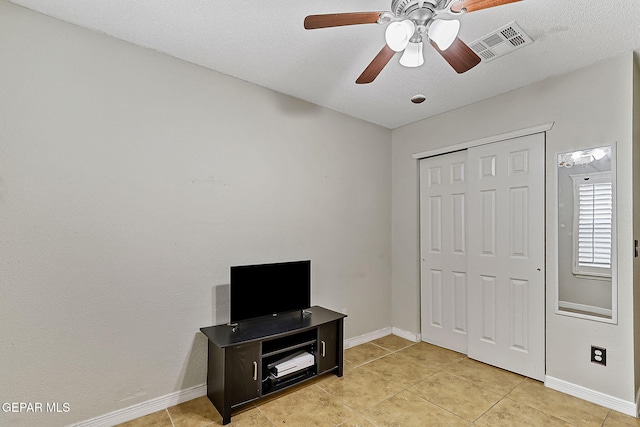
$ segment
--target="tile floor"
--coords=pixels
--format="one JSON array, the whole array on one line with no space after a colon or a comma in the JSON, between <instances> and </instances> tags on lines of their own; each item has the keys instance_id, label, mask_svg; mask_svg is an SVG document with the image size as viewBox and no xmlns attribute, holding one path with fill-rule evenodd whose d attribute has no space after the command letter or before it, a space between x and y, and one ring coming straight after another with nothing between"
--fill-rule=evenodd
<instances>
[{"instance_id":1,"label":"tile floor","mask_svg":"<svg viewBox=\"0 0 640 427\"><path fill-rule=\"evenodd\" d=\"M380 339L346 350L344 354L345 373L342 378L329 374L250 405L234 413L228 426L235 427L315 426L372 427L480 426L485 427L518 426L640 426L640 420L544 387L542 383L474 361L461 354L424 343L414 343L392 335ZM221 425L221 416L205 396L123 424L120 427L200 427Z\"/></svg>"}]
</instances>

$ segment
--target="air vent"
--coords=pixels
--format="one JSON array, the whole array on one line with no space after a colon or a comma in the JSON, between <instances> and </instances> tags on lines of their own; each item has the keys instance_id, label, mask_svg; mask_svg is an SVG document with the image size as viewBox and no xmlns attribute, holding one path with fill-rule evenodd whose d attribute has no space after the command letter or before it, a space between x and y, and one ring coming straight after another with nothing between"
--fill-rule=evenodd
<instances>
[{"instance_id":1,"label":"air vent","mask_svg":"<svg viewBox=\"0 0 640 427\"><path fill-rule=\"evenodd\" d=\"M485 61L490 61L534 42L515 22L513 22L493 32L492 32L469 44L472 50Z\"/></svg>"}]
</instances>

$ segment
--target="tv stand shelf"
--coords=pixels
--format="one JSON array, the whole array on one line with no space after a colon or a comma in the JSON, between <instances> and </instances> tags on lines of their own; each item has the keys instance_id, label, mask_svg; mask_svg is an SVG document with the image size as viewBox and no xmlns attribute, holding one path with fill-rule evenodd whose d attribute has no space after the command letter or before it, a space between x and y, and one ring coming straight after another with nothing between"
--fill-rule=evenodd
<instances>
[{"instance_id":1,"label":"tv stand shelf","mask_svg":"<svg viewBox=\"0 0 640 427\"><path fill-rule=\"evenodd\" d=\"M222 325L207 327L199 329L208 337L208 353L207 396L223 417L223 424L228 424L231 419L231 411L237 407L323 374L332 372L341 377L343 373L343 321L346 315L314 305L309 310L284 313L252 319L235 325ZM315 361L313 365L288 376L275 380L270 375L268 365L299 351L306 351L314 356Z\"/></svg>"}]
</instances>

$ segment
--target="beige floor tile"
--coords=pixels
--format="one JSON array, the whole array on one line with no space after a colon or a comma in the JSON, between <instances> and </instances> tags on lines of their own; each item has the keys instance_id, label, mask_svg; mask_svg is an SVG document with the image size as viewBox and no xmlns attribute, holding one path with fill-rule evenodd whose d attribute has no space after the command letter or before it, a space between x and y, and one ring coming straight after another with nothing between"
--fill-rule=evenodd
<instances>
[{"instance_id":1,"label":"beige floor tile","mask_svg":"<svg viewBox=\"0 0 640 427\"><path fill-rule=\"evenodd\" d=\"M343 373L357 366L355 363L349 360L343 358Z\"/></svg>"},{"instance_id":2,"label":"beige floor tile","mask_svg":"<svg viewBox=\"0 0 640 427\"><path fill-rule=\"evenodd\" d=\"M470 423L408 391L404 391L362 412L362 415L378 427L403 427L458 426L462 427L471 425Z\"/></svg>"},{"instance_id":3,"label":"beige floor tile","mask_svg":"<svg viewBox=\"0 0 640 427\"><path fill-rule=\"evenodd\" d=\"M446 349L429 344L424 342L420 342L401 350L396 353L410 357L417 362L437 370L441 370L450 365L466 357L465 355Z\"/></svg>"},{"instance_id":4,"label":"beige floor tile","mask_svg":"<svg viewBox=\"0 0 640 427\"><path fill-rule=\"evenodd\" d=\"M607 415L609 410L603 407L548 388L540 382L528 379L513 390L508 396L509 398L564 420L572 424L586 427L591 426L601 426Z\"/></svg>"},{"instance_id":5,"label":"beige floor tile","mask_svg":"<svg viewBox=\"0 0 640 427\"><path fill-rule=\"evenodd\" d=\"M300 390L303 390L307 388L312 385L317 384L327 379L336 376L332 374L326 374L328 375L323 375L304 382L302 383L291 386L283 390L278 391L268 395L262 398L258 401L251 402L249 405L253 407L262 405L270 401L278 399L289 394L292 394Z\"/></svg>"},{"instance_id":6,"label":"beige floor tile","mask_svg":"<svg viewBox=\"0 0 640 427\"><path fill-rule=\"evenodd\" d=\"M411 357L397 353L393 353L363 365L362 367L375 373L392 381L404 389L409 387L438 372L438 370L423 364L417 363Z\"/></svg>"},{"instance_id":7,"label":"beige floor tile","mask_svg":"<svg viewBox=\"0 0 640 427\"><path fill-rule=\"evenodd\" d=\"M166 410L162 410L133 420L122 424L115 427L173 427L171 420Z\"/></svg>"},{"instance_id":8,"label":"beige floor tile","mask_svg":"<svg viewBox=\"0 0 640 427\"><path fill-rule=\"evenodd\" d=\"M474 423L474 426L481 427L512 427L516 426L521 427L570 427L571 424L550 415L509 399L505 398L499 402Z\"/></svg>"},{"instance_id":9,"label":"beige floor tile","mask_svg":"<svg viewBox=\"0 0 640 427\"><path fill-rule=\"evenodd\" d=\"M354 367L366 363L390 353L390 351L370 343L367 343L344 350L344 360L349 362L349 367Z\"/></svg>"},{"instance_id":10,"label":"beige floor tile","mask_svg":"<svg viewBox=\"0 0 640 427\"><path fill-rule=\"evenodd\" d=\"M359 412L401 391L403 387L388 377L377 374L367 369L365 365L358 368L355 368L346 373L342 378L333 378L318 384L318 386L351 408Z\"/></svg>"},{"instance_id":11,"label":"beige floor tile","mask_svg":"<svg viewBox=\"0 0 640 427\"><path fill-rule=\"evenodd\" d=\"M474 421L500 400L503 396L475 385L466 380L461 379L443 371L432 376L410 388L409 391L413 392L427 400L469 421Z\"/></svg>"},{"instance_id":12,"label":"beige floor tile","mask_svg":"<svg viewBox=\"0 0 640 427\"><path fill-rule=\"evenodd\" d=\"M260 409L256 408L253 408L237 414L232 414L231 423L226 425L228 427L273 427L273 424ZM222 424L220 421L214 425Z\"/></svg>"},{"instance_id":13,"label":"beige floor tile","mask_svg":"<svg viewBox=\"0 0 640 427\"><path fill-rule=\"evenodd\" d=\"M387 335L387 336L377 339L371 342L372 343L390 351L396 351L414 344L415 343L411 341L394 335Z\"/></svg>"},{"instance_id":14,"label":"beige floor tile","mask_svg":"<svg viewBox=\"0 0 640 427\"><path fill-rule=\"evenodd\" d=\"M275 426L294 426L317 427L334 427L356 416L355 412L334 397L315 385L305 388L263 404L258 407Z\"/></svg>"},{"instance_id":15,"label":"beige floor tile","mask_svg":"<svg viewBox=\"0 0 640 427\"><path fill-rule=\"evenodd\" d=\"M361 415L357 415L356 417L350 419L344 423L339 425L339 427L376 427L376 426L362 416Z\"/></svg>"},{"instance_id":16,"label":"beige floor tile","mask_svg":"<svg viewBox=\"0 0 640 427\"><path fill-rule=\"evenodd\" d=\"M175 427L202 427L209 426L215 423L221 424L222 418L221 416L206 396L205 396L171 407L167 409Z\"/></svg>"},{"instance_id":17,"label":"beige floor tile","mask_svg":"<svg viewBox=\"0 0 640 427\"><path fill-rule=\"evenodd\" d=\"M640 419L636 418L611 410L608 415L603 425L605 427L640 427Z\"/></svg>"},{"instance_id":18,"label":"beige floor tile","mask_svg":"<svg viewBox=\"0 0 640 427\"><path fill-rule=\"evenodd\" d=\"M312 382L312 384L322 387L322 384L328 381L334 381L340 378L333 374L326 374L328 375L323 375L319 377ZM343 377L349 374L347 373L351 371L345 370L343 374Z\"/></svg>"},{"instance_id":19,"label":"beige floor tile","mask_svg":"<svg viewBox=\"0 0 640 427\"><path fill-rule=\"evenodd\" d=\"M489 365L466 358L464 358L446 368L446 372L470 382L480 387L494 392L504 396L524 381L524 377Z\"/></svg>"}]
</instances>

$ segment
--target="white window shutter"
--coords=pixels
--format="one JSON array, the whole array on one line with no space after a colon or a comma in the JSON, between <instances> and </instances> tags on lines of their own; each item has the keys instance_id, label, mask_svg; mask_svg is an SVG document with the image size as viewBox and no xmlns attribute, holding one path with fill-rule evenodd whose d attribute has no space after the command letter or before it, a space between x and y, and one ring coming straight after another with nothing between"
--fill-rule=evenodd
<instances>
[{"instance_id":1,"label":"white window shutter","mask_svg":"<svg viewBox=\"0 0 640 427\"><path fill-rule=\"evenodd\" d=\"M613 208L612 203L612 183L594 183L578 184L578 191L579 210L578 219L578 265L581 266L611 269L612 219Z\"/></svg>"},{"instance_id":2,"label":"white window shutter","mask_svg":"<svg viewBox=\"0 0 640 427\"><path fill-rule=\"evenodd\" d=\"M573 273L604 277L611 277L614 208L613 201L613 188L611 174L606 172L572 175L574 182L574 257Z\"/></svg>"}]
</instances>

